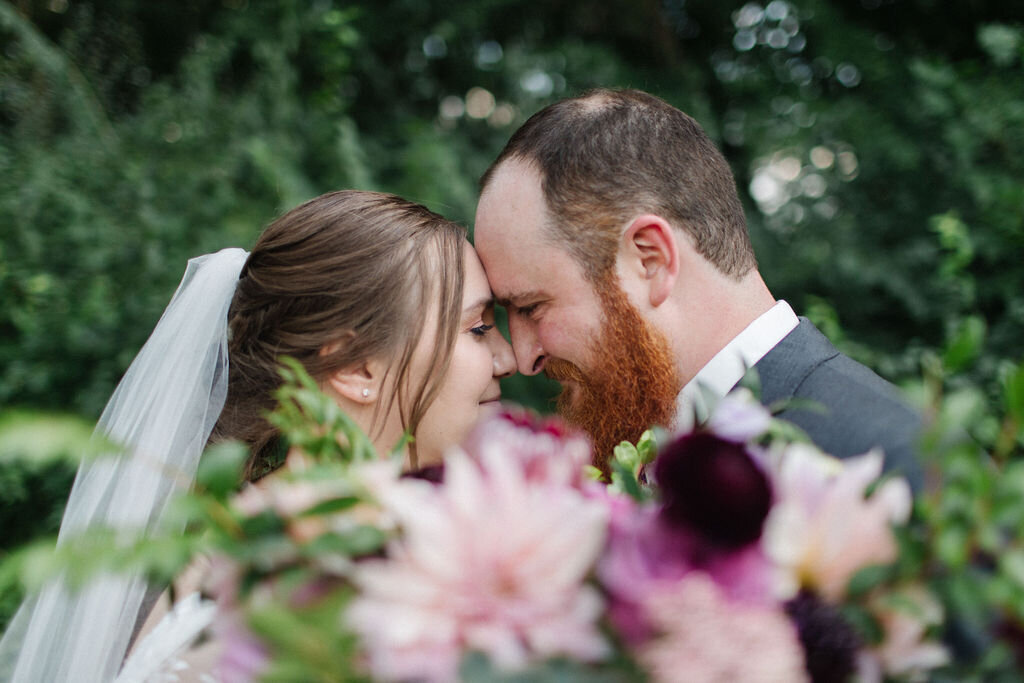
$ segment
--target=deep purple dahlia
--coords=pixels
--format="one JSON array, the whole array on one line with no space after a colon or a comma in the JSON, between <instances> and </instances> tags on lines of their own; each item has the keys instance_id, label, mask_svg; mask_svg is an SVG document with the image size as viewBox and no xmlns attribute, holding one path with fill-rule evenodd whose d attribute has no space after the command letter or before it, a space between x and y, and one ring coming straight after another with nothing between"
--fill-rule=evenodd
<instances>
[{"instance_id":1,"label":"deep purple dahlia","mask_svg":"<svg viewBox=\"0 0 1024 683\"><path fill-rule=\"evenodd\" d=\"M707 432L696 432L682 436L665 448L654 463L654 476L662 497L662 519L669 525L687 528L699 534L710 543L726 549L739 548L760 538L764 521L772 504L772 489L767 475L742 444L726 440Z\"/></svg>"}]
</instances>

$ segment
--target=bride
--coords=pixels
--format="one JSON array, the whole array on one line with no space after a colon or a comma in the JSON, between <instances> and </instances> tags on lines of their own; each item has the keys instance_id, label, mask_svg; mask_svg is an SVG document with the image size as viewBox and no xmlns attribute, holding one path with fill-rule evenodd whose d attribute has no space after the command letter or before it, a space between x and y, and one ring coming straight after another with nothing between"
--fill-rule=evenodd
<instances>
[{"instance_id":1,"label":"bride","mask_svg":"<svg viewBox=\"0 0 1024 683\"><path fill-rule=\"evenodd\" d=\"M460 227L421 206L387 194L343 190L318 197L284 214L265 229L250 253L234 248L191 259L178 289L153 332L112 395L97 429L129 449L126 457L101 459L81 465L64 514L58 543L93 524L144 532L158 525L171 496L192 481L202 451L209 441L240 439L252 449L245 476L254 481L280 465L286 447L263 415L274 406L273 392L279 385L278 358L293 356L368 435L379 453L388 453L407 431L415 437L405 454L407 470L439 463L444 449L462 439L482 412L495 408L500 397L498 379L514 372L511 348L493 326L491 295L481 264ZM151 612L145 596L156 593L138 572L102 577L80 592L68 593L58 581L25 601L0 642L0 680L30 683L70 681L110 682L116 677L140 623Z\"/></svg>"}]
</instances>

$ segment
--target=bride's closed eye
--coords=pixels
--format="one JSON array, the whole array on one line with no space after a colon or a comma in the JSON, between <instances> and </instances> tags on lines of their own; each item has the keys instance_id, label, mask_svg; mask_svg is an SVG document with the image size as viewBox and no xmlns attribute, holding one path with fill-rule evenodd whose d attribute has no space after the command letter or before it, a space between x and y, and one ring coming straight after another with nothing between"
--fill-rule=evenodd
<instances>
[{"instance_id":1,"label":"bride's closed eye","mask_svg":"<svg viewBox=\"0 0 1024 683\"><path fill-rule=\"evenodd\" d=\"M480 337L484 337L488 331L494 328L494 324L481 324L474 327L469 330L469 331L476 336Z\"/></svg>"}]
</instances>

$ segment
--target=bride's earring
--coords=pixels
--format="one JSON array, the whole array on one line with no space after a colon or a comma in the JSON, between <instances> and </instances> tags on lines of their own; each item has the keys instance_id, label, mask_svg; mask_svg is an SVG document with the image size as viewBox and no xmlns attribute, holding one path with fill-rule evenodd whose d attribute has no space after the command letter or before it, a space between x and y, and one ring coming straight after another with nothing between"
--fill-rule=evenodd
<instances>
[{"instance_id":1,"label":"bride's earring","mask_svg":"<svg viewBox=\"0 0 1024 683\"><path fill-rule=\"evenodd\" d=\"M370 389L368 388L363 388L362 391L362 396L367 399L370 395Z\"/></svg>"}]
</instances>

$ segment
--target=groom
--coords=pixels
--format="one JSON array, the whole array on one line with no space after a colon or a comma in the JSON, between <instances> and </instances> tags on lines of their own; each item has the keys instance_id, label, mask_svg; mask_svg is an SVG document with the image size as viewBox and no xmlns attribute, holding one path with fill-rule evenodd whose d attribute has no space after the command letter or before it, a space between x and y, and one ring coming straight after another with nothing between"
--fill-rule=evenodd
<instances>
[{"instance_id":1,"label":"groom","mask_svg":"<svg viewBox=\"0 0 1024 683\"><path fill-rule=\"evenodd\" d=\"M822 449L842 458L882 446L888 468L921 483L914 451L920 420L886 381L836 350L808 320L796 316L788 304L773 297L759 273L732 174L724 158L693 118L653 96L639 91L599 90L551 105L534 115L517 131L483 177L475 224L475 243L496 298L507 307L513 347L520 372L531 375L543 372L563 384L557 410L570 422L588 431L594 440L596 464L604 469L614 446L622 440L634 441L651 425L672 425L732 389L752 365L760 374L761 400L767 404L783 399L810 399L780 414L805 430Z\"/></svg>"}]
</instances>

